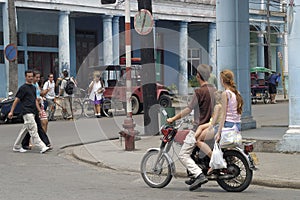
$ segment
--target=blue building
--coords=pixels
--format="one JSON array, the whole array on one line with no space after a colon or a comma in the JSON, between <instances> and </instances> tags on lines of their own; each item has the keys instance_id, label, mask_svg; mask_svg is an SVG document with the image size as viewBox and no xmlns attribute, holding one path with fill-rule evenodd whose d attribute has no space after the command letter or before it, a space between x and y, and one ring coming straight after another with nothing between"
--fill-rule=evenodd
<instances>
[{"instance_id":1,"label":"blue building","mask_svg":"<svg viewBox=\"0 0 300 200\"><path fill-rule=\"evenodd\" d=\"M68 69L71 75L76 77L80 73L85 73L84 69L90 66L113 64L119 64L119 58L125 55L124 26L124 4L121 3L115 6L100 6L100 0L90 0L86 1L74 0L16 0L16 10L18 41L18 85L24 84L24 70L29 69L39 69L45 78L51 71L57 79L63 69ZM214 72L217 72L216 53L216 26L215 22L216 12L216 0L153 0L153 8L155 43L156 49L157 81L169 86L174 84L179 88L179 80L184 80L181 85L180 92L186 95L188 86L187 80L195 74L194 68L200 63L208 63L214 67ZM250 8L251 40L250 48L251 66L266 66L265 46L261 44L266 28L265 0L252 0L249 4ZM4 57L4 49L9 43L9 32L7 0L0 0L1 9L0 14L2 24L0 24L0 98L8 95L8 78L9 66L8 62ZM284 9L283 1L271 1L274 5L271 19L272 33L272 41L276 40L276 44L283 44L274 47L273 52L272 66L277 66L276 55L279 48L284 49L286 42L284 42ZM134 29L133 18L137 11L137 0L131 0L132 30L132 57L140 57L140 39Z\"/></svg>"}]
</instances>

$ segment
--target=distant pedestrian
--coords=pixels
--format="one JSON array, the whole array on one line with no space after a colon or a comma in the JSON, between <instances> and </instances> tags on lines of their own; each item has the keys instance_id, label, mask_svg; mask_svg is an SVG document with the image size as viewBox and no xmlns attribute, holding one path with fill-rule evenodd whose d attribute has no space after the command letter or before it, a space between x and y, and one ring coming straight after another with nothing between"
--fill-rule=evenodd
<instances>
[{"instance_id":1,"label":"distant pedestrian","mask_svg":"<svg viewBox=\"0 0 300 200\"><path fill-rule=\"evenodd\" d=\"M22 111L24 122L23 128L21 129L13 147L13 151L18 152L24 152L24 150L21 146L21 142L27 132L28 131L32 138L34 145L36 146L40 149L40 153L44 153L50 149L48 148L40 138L38 134L37 127L37 125L35 121L35 115L36 115L41 111L38 105L38 101L36 97L36 89L34 85L32 84L33 82L33 73L31 70L27 70L26 72L25 70L25 75L26 83L21 86L18 90L10 112L9 111L8 118L12 119L14 110L16 106L20 101L22 104Z\"/></svg>"},{"instance_id":2,"label":"distant pedestrian","mask_svg":"<svg viewBox=\"0 0 300 200\"><path fill-rule=\"evenodd\" d=\"M101 73L99 72L95 72L94 74L94 78L92 82L90 83L88 91L90 95L89 94L89 99L93 102L94 106L94 109L95 115L98 118L102 117L101 116L101 101L103 101L103 93L105 89L104 90L104 86L101 80Z\"/></svg>"},{"instance_id":3,"label":"distant pedestrian","mask_svg":"<svg viewBox=\"0 0 300 200\"><path fill-rule=\"evenodd\" d=\"M276 104L276 100L275 99L277 92L277 88L281 75L280 73L276 74L276 72L273 72L270 76L268 80L269 90L271 102L271 104Z\"/></svg>"},{"instance_id":4,"label":"distant pedestrian","mask_svg":"<svg viewBox=\"0 0 300 200\"><path fill-rule=\"evenodd\" d=\"M56 105L54 101L56 95L55 94L55 84L53 72L48 75L48 80L44 83L43 90L43 91L46 95L46 100L48 104L48 120L51 121L55 121L56 119L54 117L55 112L56 108Z\"/></svg>"},{"instance_id":5,"label":"distant pedestrian","mask_svg":"<svg viewBox=\"0 0 300 200\"><path fill-rule=\"evenodd\" d=\"M207 82L212 85L215 86L216 90L218 87L218 82L216 77L213 73L212 70L213 72L213 68L210 64L209 68L210 66L210 76Z\"/></svg>"},{"instance_id":6,"label":"distant pedestrian","mask_svg":"<svg viewBox=\"0 0 300 200\"><path fill-rule=\"evenodd\" d=\"M72 99L73 95L73 94L67 92L66 89L68 86L68 81L72 82L73 85L76 86L76 82L73 77L69 77L69 74L67 70L63 70L63 78L61 82L59 94L59 96L63 96L64 97L63 106L66 110L69 115L68 117L67 115L67 119L73 119Z\"/></svg>"}]
</instances>

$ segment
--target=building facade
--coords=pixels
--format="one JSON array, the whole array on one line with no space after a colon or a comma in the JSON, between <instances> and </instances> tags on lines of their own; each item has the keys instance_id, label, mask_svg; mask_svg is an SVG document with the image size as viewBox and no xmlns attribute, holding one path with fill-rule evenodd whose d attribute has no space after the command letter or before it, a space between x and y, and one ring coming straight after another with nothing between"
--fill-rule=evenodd
<instances>
[{"instance_id":1,"label":"building facade","mask_svg":"<svg viewBox=\"0 0 300 200\"><path fill-rule=\"evenodd\" d=\"M120 3L115 6L100 6L100 0L81 1L77 0L15 0L16 11L18 62L18 86L24 83L24 71L28 69L38 69L46 79L49 72L54 73L56 78L60 76L60 72L64 69L69 70L70 74L75 77L79 74L87 76L84 69L90 66L102 65L119 64L120 57L125 56L124 17L124 3ZM174 85L181 90L181 94L187 94L187 83L178 85L180 79L190 79L195 73L195 69L199 63L206 63L212 65L216 74L217 70L216 58L217 54L216 13L216 0L153 0L154 33L155 37L157 81L167 86ZM249 2L250 12L250 66L267 66L266 57L266 47L263 43L266 37L267 22L266 17L266 0L253 0ZM271 39L273 44L272 49L272 65L273 69L279 70L278 65L277 52L282 51L285 58L285 50L284 1L271 1L272 16L270 20L272 29ZM4 49L9 43L9 28L7 4L7 0L0 0L1 9L0 14L2 24L0 24L0 97L7 97L8 90L9 64L4 55ZM137 11L137 0L131 0L132 57L140 57L140 39L134 28L134 16Z\"/></svg>"}]
</instances>

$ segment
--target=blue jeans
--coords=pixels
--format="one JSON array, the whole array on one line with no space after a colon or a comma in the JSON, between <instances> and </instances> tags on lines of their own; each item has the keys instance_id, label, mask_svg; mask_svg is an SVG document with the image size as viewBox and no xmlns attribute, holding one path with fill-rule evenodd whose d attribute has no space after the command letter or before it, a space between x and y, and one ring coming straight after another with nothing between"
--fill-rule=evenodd
<instances>
[{"instance_id":1,"label":"blue jeans","mask_svg":"<svg viewBox=\"0 0 300 200\"><path fill-rule=\"evenodd\" d=\"M234 126L235 124L240 132L241 130L241 123L237 123L225 121L224 126L226 128L230 128Z\"/></svg>"}]
</instances>

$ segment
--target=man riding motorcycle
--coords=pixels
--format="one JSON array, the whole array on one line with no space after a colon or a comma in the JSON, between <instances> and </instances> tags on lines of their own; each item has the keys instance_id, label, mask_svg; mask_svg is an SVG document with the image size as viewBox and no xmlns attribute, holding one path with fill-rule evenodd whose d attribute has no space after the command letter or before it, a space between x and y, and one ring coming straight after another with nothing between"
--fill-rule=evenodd
<instances>
[{"instance_id":1,"label":"man riding motorcycle","mask_svg":"<svg viewBox=\"0 0 300 200\"><path fill-rule=\"evenodd\" d=\"M214 103L214 93L217 89L212 85L207 82L210 75L210 69L208 65L204 64L200 64L197 68L197 73L196 78L200 85L200 88L196 89L193 95L193 97L188 106L179 113L173 117L167 119L167 123L172 123L177 120L189 114L194 110L194 128L189 133L184 141L184 143L180 151L179 156L181 160L193 177L191 180L190 191L195 190L203 184L209 181L202 172L201 168L199 167L191 157L192 152L196 146L195 131L199 125L204 124L209 122L211 115L213 111Z\"/></svg>"}]
</instances>

